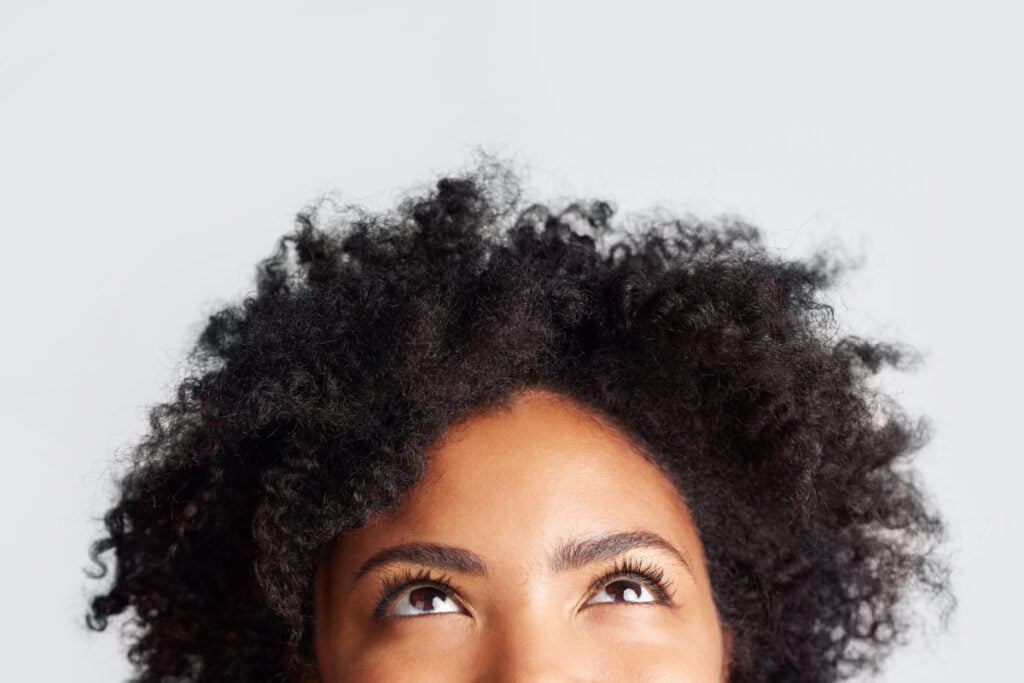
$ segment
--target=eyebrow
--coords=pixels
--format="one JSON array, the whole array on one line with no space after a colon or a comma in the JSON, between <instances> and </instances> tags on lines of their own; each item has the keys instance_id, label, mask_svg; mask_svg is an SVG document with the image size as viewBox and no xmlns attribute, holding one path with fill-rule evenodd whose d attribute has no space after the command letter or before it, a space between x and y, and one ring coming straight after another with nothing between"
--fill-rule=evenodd
<instances>
[{"instance_id":1,"label":"eyebrow","mask_svg":"<svg viewBox=\"0 0 1024 683\"><path fill-rule=\"evenodd\" d=\"M551 559L550 566L555 571L567 571L581 568L595 562L611 559L620 556L633 549L654 548L663 550L674 556L692 577L693 573L692 565L685 555L671 543L656 533L644 531L631 531L569 540L559 545Z\"/></svg>"},{"instance_id":2,"label":"eyebrow","mask_svg":"<svg viewBox=\"0 0 1024 683\"><path fill-rule=\"evenodd\" d=\"M562 572L578 569L593 563L618 557L630 550L648 548L660 549L674 556L693 579L694 575L691 563L685 554L658 534L646 531L630 531L572 539L560 543L549 559L549 566L553 571ZM486 575L488 571L487 565L482 558L466 549L431 543L412 543L391 547L376 553L361 565L355 575L355 583L372 571L385 566L397 564L414 564L479 576Z\"/></svg>"},{"instance_id":3,"label":"eyebrow","mask_svg":"<svg viewBox=\"0 0 1024 683\"><path fill-rule=\"evenodd\" d=\"M411 543L388 548L375 554L362 564L356 573L355 580L357 582L368 573L383 566L406 563L416 564L475 575L483 575L487 573L486 565L483 560L473 553L465 549L437 544L421 543Z\"/></svg>"}]
</instances>

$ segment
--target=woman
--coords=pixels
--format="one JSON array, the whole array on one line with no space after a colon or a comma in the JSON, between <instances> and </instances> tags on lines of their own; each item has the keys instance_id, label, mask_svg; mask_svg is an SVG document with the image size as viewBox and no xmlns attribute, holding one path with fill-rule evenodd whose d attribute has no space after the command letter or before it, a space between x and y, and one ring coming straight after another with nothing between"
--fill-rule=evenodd
<instances>
[{"instance_id":1,"label":"woman","mask_svg":"<svg viewBox=\"0 0 1024 683\"><path fill-rule=\"evenodd\" d=\"M946 568L933 554L944 529L903 464L924 441L924 429L870 388L871 375L905 356L895 347L841 335L820 295L837 272L828 259L782 260L763 249L757 229L734 220L710 224L664 217L617 227L608 203L580 201L557 213L541 205L522 207L514 174L492 161L378 215L349 206L326 226L311 208L258 270L257 293L209 318L174 400L157 406L91 554L105 575L109 553L115 568L112 584L92 599L87 623L96 630L130 608L137 627L129 653L140 681L482 680L832 681L877 668L911 623L907 599L916 588L947 595Z\"/></svg>"}]
</instances>

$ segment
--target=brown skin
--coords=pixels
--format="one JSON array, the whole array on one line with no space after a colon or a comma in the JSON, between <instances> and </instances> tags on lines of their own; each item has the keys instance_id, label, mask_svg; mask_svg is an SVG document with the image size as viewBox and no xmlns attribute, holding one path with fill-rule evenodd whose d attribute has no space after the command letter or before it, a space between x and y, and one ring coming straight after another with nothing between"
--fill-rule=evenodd
<instances>
[{"instance_id":1,"label":"brown skin","mask_svg":"<svg viewBox=\"0 0 1024 683\"><path fill-rule=\"evenodd\" d=\"M719 623L697 530L677 489L616 428L566 397L534 388L519 394L511 408L469 418L452 427L428 453L427 472L395 511L342 534L318 568L315 599L316 653L322 682L351 681L726 681L730 635ZM448 577L455 589L450 593L421 582L400 589L383 619L374 616L383 581L392 576L402 581L428 568L432 578ZM669 601L637 576L617 576L595 587L595 579L628 563L663 570ZM406 546L405 557L377 564L356 580L358 571L376 554L397 546ZM448 552L413 558L411 544L427 544ZM460 559L454 549L466 550L457 566L439 566L438 561ZM568 554L571 540L591 539Z\"/></svg>"}]
</instances>

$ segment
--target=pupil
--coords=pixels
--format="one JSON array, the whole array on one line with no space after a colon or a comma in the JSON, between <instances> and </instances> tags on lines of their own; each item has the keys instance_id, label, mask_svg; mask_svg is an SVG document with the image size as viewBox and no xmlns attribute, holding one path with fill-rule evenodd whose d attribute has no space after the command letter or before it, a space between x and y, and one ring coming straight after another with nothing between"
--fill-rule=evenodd
<instances>
[{"instance_id":1,"label":"pupil","mask_svg":"<svg viewBox=\"0 0 1024 683\"><path fill-rule=\"evenodd\" d=\"M635 582L623 580L619 580L611 584L607 589L610 594L617 600L626 601L638 601L641 594L641 587Z\"/></svg>"},{"instance_id":2,"label":"pupil","mask_svg":"<svg viewBox=\"0 0 1024 683\"><path fill-rule=\"evenodd\" d=\"M420 587L410 592L409 597L409 601L415 609L423 611L432 611L434 608L434 600L439 599L443 601L447 599L445 595L440 591L434 588L428 587Z\"/></svg>"}]
</instances>

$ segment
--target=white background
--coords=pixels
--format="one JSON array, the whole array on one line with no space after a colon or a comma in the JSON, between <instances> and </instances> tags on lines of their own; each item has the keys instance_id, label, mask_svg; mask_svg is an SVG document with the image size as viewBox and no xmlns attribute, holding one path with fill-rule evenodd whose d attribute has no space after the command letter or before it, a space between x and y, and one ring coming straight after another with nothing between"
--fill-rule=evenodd
<instances>
[{"instance_id":1,"label":"white background","mask_svg":"<svg viewBox=\"0 0 1024 683\"><path fill-rule=\"evenodd\" d=\"M3 456L0 480L2 678L12 681L115 681L128 675L114 628L101 636L84 630L87 551L108 501L113 458L145 430L146 406L169 395L187 348L209 312L251 289L255 264L292 225L293 214L322 191L336 189L348 200L378 207L471 160L476 144L510 156L532 169L526 183L538 200L593 195L615 200L622 213L658 205L703 216L734 212L763 227L772 246L796 257L815 245L838 244L864 263L835 297L839 317L857 334L907 342L925 355L921 368L886 380L909 411L931 417L936 435L916 461L934 499L949 519L960 608L948 634L921 638L892 661L884 681L1008 680L1019 663L1021 538L1020 351L1022 123L1020 14L1011 2L567 2L519 0L496 2L67 2L0 2L0 266Z\"/></svg>"}]
</instances>

